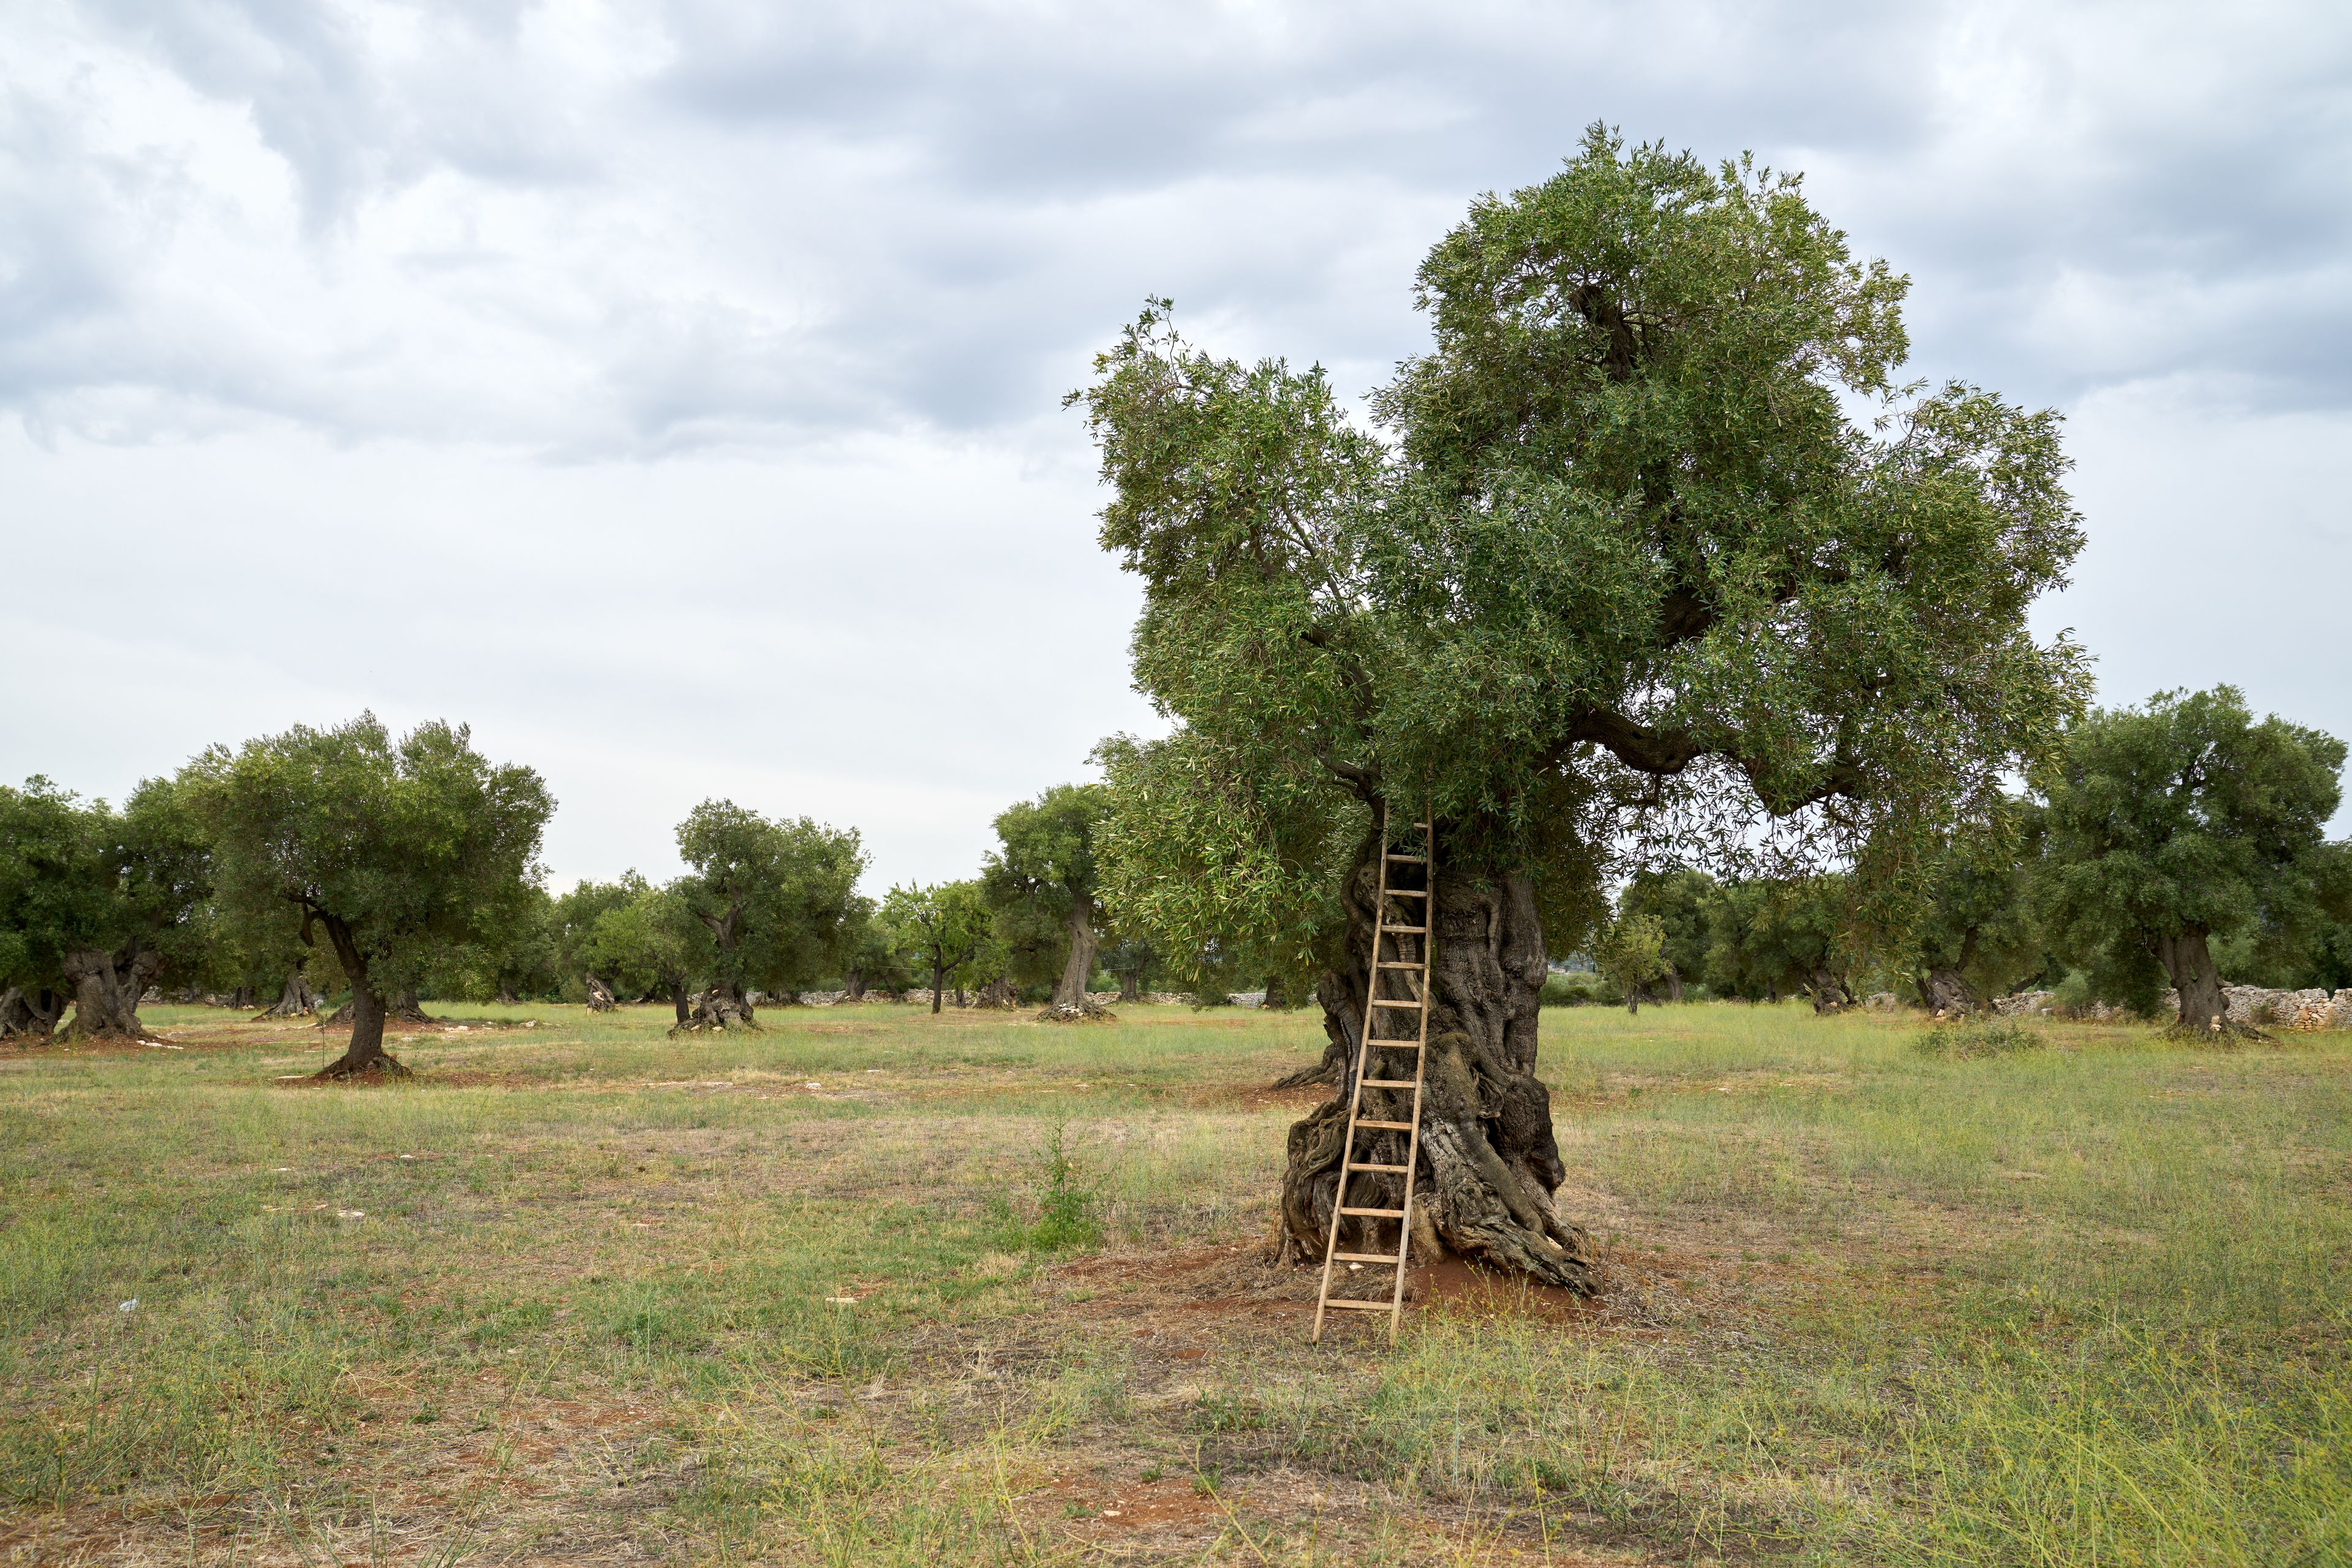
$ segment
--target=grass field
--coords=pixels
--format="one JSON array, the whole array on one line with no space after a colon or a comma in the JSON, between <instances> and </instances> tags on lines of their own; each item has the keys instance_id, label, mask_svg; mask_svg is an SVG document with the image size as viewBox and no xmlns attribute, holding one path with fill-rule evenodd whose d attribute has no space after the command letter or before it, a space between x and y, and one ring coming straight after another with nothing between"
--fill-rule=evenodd
<instances>
[{"instance_id":1,"label":"grass field","mask_svg":"<svg viewBox=\"0 0 2352 1568\"><path fill-rule=\"evenodd\" d=\"M202 1009L148 1008L162 1049L0 1054L0 1563L1809 1563L2286 1565L2352 1563L2352 1042L2337 1035L2231 1051L2177 1048L2132 1028L2049 1026L2025 1049L1986 1058L1923 1055L1912 1020L1697 1005L1546 1014L1546 1064L1570 1175L1562 1198L1608 1247L1607 1291L1593 1304L1495 1287L1456 1266L1423 1279L1402 1340L1306 1343L1313 1281L1263 1262L1284 1130L1309 1099L1263 1088L1315 1050L1313 1017L1140 1007L1091 1028L890 1007L764 1012L761 1035L671 1043L664 1010L503 1009L394 1045L420 1076L393 1088L315 1088L318 1035Z\"/></svg>"}]
</instances>

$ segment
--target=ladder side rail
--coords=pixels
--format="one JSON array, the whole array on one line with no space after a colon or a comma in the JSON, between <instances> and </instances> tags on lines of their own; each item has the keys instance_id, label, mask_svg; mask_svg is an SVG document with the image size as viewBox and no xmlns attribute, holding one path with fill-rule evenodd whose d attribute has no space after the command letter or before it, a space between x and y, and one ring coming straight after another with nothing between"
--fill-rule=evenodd
<instances>
[{"instance_id":1,"label":"ladder side rail","mask_svg":"<svg viewBox=\"0 0 2352 1568\"><path fill-rule=\"evenodd\" d=\"M1387 846L1390 824L1389 806L1382 804L1381 857L1366 1001L1360 1020L1356 1069L1351 1089L1348 1125L1343 1136L1342 1155L1334 1197L1312 1340L1318 1343L1323 1328L1343 1211L1346 1205L1356 1131L1362 1109L1363 1081L1368 1070L1371 1029L1377 1010L1371 1005L1380 975L1381 948L1385 929L1388 875Z\"/></svg>"},{"instance_id":2,"label":"ladder side rail","mask_svg":"<svg viewBox=\"0 0 2352 1568\"><path fill-rule=\"evenodd\" d=\"M1411 1242L1411 1221L1416 1184L1419 1138L1425 1077L1430 1005L1434 983L1435 886L1437 868L1434 844L1433 805L1422 824L1424 835L1424 881L1429 894L1423 903L1424 931L1421 951L1423 972L1420 988L1419 1047L1415 1052L1412 1113L1404 1174L1404 1185L1397 1263L1394 1268L1390 1338L1393 1343L1401 1326L1402 1308Z\"/></svg>"}]
</instances>

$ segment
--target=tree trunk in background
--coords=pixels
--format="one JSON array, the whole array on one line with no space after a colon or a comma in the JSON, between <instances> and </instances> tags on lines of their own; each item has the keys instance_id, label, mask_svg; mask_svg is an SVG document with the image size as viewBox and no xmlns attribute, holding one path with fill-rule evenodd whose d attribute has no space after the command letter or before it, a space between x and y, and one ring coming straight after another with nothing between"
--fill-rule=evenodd
<instances>
[{"instance_id":1,"label":"tree trunk in background","mask_svg":"<svg viewBox=\"0 0 2352 1568\"><path fill-rule=\"evenodd\" d=\"M1627 1004L1629 1015L1637 1016L1642 996L1642 989L1638 985L1629 987L1627 993Z\"/></svg>"},{"instance_id":2,"label":"tree trunk in background","mask_svg":"<svg viewBox=\"0 0 2352 1568\"><path fill-rule=\"evenodd\" d=\"M386 1001L385 1009L387 1016L404 1023L422 1025L436 1022L425 1013L416 992L413 988L401 991Z\"/></svg>"},{"instance_id":3,"label":"tree trunk in background","mask_svg":"<svg viewBox=\"0 0 2352 1568\"><path fill-rule=\"evenodd\" d=\"M1118 995L1122 1003L1139 1003L1139 967L1119 970L1120 989Z\"/></svg>"},{"instance_id":4,"label":"tree trunk in background","mask_svg":"<svg viewBox=\"0 0 2352 1568\"><path fill-rule=\"evenodd\" d=\"M750 1005L741 1000L740 989L730 985L714 985L693 998L687 1018L668 1031L673 1037L680 1034L730 1030L757 1031L759 1027Z\"/></svg>"},{"instance_id":5,"label":"tree trunk in background","mask_svg":"<svg viewBox=\"0 0 2352 1568\"><path fill-rule=\"evenodd\" d=\"M57 1023L64 1012L68 1000L64 994L43 987L28 994L14 986L0 994L0 1039L26 1035L44 1045L52 1039Z\"/></svg>"},{"instance_id":6,"label":"tree trunk in background","mask_svg":"<svg viewBox=\"0 0 2352 1568\"><path fill-rule=\"evenodd\" d=\"M1978 1010L1978 1003L1972 987L1958 970L1948 967L1936 967L1929 971L1923 990L1923 998L1930 1011L1938 1014L1969 1015Z\"/></svg>"},{"instance_id":7,"label":"tree trunk in background","mask_svg":"<svg viewBox=\"0 0 2352 1568\"><path fill-rule=\"evenodd\" d=\"M501 985L497 997L498 1004L508 1005L515 1005L518 1000L511 987L508 985Z\"/></svg>"},{"instance_id":8,"label":"tree trunk in background","mask_svg":"<svg viewBox=\"0 0 2352 1568\"><path fill-rule=\"evenodd\" d=\"M367 961L358 949L348 925L340 919L326 916L323 921L338 959L352 986L352 1000L345 1010L351 1015L352 1033L345 1053L315 1075L321 1079L337 1079L368 1074L408 1077L408 1070L383 1049L383 1039L386 1014L384 1002L369 979Z\"/></svg>"},{"instance_id":9,"label":"tree trunk in background","mask_svg":"<svg viewBox=\"0 0 2352 1568\"><path fill-rule=\"evenodd\" d=\"M1684 982L1677 970L1672 965L1667 965L1664 976L1667 1002L1680 1004L1685 998Z\"/></svg>"},{"instance_id":10,"label":"tree trunk in background","mask_svg":"<svg viewBox=\"0 0 2352 1568\"><path fill-rule=\"evenodd\" d=\"M251 986L238 985L233 989L227 1002L227 1005L232 1008L241 1010L252 1007L255 1004L255 998Z\"/></svg>"},{"instance_id":11,"label":"tree trunk in background","mask_svg":"<svg viewBox=\"0 0 2352 1568\"><path fill-rule=\"evenodd\" d=\"M93 949L69 951L62 955L63 971L73 989L76 1014L66 1036L70 1040L139 1038L143 1030L136 1011L148 980L161 965L160 954L142 952L134 942L119 952Z\"/></svg>"},{"instance_id":12,"label":"tree trunk in background","mask_svg":"<svg viewBox=\"0 0 2352 1568\"><path fill-rule=\"evenodd\" d=\"M1077 1022L1111 1019L1111 1015L1087 994L1098 949L1097 939L1092 928L1089 909L1083 901L1076 901L1066 924L1070 949L1048 1006L1037 1016L1040 1022Z\"/></svg>"},{"instance_id":13,"label":"tree trunk in background","mask_svg":"<svg viewBox=\"0 0 2352 1568\"><path fill-rule=\"evenodd\" d=\"M2200 929L2179 934L2157 938L2156 953L2179 992L2179 1014L2171 1033L2204 1037L2229 1036L2263 1037L2261 1030L2229 1021L2227 999L2219 973L2210 955L2207 933Z\"/></svg>"},{"instance_id":14,"label":"tree trunk in background","mask_svg":"<svg viewBox=\"0 0 2352 1568\"><path fill-rule=\"evenodd\" d=\"M1825 966L1817 966L1812 970L1810 980L1811 1004L1816 1015L1832 1014L1852 1000L1843 977Z\"/></svg>"},{"instance_id":15,"label":"tree trunk in background","mask_svg":"<svg viewBox=\"0 0 2352 1568\"><path fill-rule=\"evenodd\" d=\"M1279 974L1267 977L1265 983L1262 1008L1269 1010L1285 1010L1290 1005Z\"/></svg>"},{"instance_id":16,"label":"tree trunk in background","mask_svg":"<svg viewBox=\"0 0 2352 1568\"><path fill-rule=\"evenodd\" d=\"M256 1021L274 1017L292 1017L309 1015L315 1011L319 998L309 987L305 974L299 968L289 974L278 1001L257 1016Z\"/></svg>"},{"instance_id":17,"label":"tree trunk in background","mask_svg":"<svg viewBox=\"0 0 2352 1568\"><path fill-rule=\"evenodd\" d=\"M583 977L588 1000L587 1004L592 1012L609 1012L616 1010L618 1004L614 994L607 984L593 973L586 973Z\"/></svg>"},{"instance_id":18,"label":"tree trunk in background","mask_svg":"<svg viewBox=\"0 0 2352 1568\"><path fill-rule=\"evenodd\" d=\"M674 1005L677 1025L683 1026L688 1021L691 1014L690 997L684 978L679 976L672 976L668 983L668 992Z\"/></svg>"},{"instance_id":19,"label":"tree trunk in background","mask_svg":"<svg viewBox=\"0 0 2352 1568\"><path fill-rule=\"evenodd\" d=\"M1019 1005L1018 987L1006 976L1001 975L992 980L976 994L971 1004L974 1007L983 1009L1012 1009Z\"/></svg>"},{"instance_id":20,"label":"tree trunk in background","mask_svg":"<svg viewBox=\"0 0 2352 1568\"><path fill-rule=\"evenodd\" d=\"M1433 1246L1584 1293L1597 1282L1592 1247L1583 1229L1556 1212L1552 1197L1566 1174L1555 1140L1548 1090L1535 1075L1541 988L1548 968L1532 881L1523 874L1492 879L1447 872L1438 881L1429 1043L1421 1119L1421 1170L1416 1187L1413 1227L1416 1260L1432 1263ZM1319 1263L1328 1236L1353 1083L1355 1028L1366 1011L1365 980L1372 950L1381 840L1369 834L1341 894L1348 919L1347 973L1326 975L1317 993L1325 1005L1327 1036L1342 1057L1338 1093L1290 1129L1281 1196L1286 1253ZM1349 1219L1340 1230L1342 1250L1394 1251L1392 1221ZM1401 1177L1359 1174L1349 1184L1349 1206L1393 1207L1402 1197ZM1395 1164L1405 1157L1405 1133L1359 1133L1359 1158ZM1410 1090L1372 1090L1364 1100L1369 1120L1402 1120L1411 1112ZM1380 1077L1410 1076L1409 1053L1382 1053L1374 1044L1371 1070ZM1382 996L1408 995L1405 975L1382 972ZM1412 957L1424 938L1399 937L1393 956ZM1449 834L1440 827L1440 860Z\"/></svg>"},{"instance_id":21,"label":"tree trunk in background","mask_svg":"<svg viewBox=\"0 0 2352 1568\"><path fill-rule=\"evenodd\" d=\"M944 966L935 963L932 967L931 1004L930 1010L933 1015L940 1014L942 1007L942 989L944 982Z\"/></svg>"},{"instance_id":22,"label":"tree trunk in background","mask_svg":"<svg viewBox=\"0 0 2352 1568\"><path fill-rule=\"evenodd\" d=\"M866 982L862 969L852 969L845 973L845 1000L851 1003L863 1003L866 991Z\"/></svg>"}]
</instances>

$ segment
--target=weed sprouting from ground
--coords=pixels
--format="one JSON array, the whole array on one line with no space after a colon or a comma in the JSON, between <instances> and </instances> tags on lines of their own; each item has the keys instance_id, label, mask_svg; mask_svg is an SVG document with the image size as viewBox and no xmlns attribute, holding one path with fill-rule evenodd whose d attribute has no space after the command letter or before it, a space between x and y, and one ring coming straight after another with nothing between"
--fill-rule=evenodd
<instances>
[{"instance_id":1,"label":"weed sprouting from ground","mask_svg":"<svg viewBox=\"0 0 2352 1568\"><path fill-rule=\"evenodd\" d=\"M1098 1247L1105 1239L1101 1214L1106 1176L1089 1162L1081 1141L1063 1121L1051 1125L1031 1161L1030 1204L1034 1218L1025 1220L1000 1200L996 1219L1005 1229L1004 1241L1012 1249L1050 1253Z\"/></svg>"},{"instance_id":2,"label":"weed sprouting from ground","mask_svg":"<svg viewBox=\"0 0 2352 1568\"><path fill-rule=\"evenodd\" d=\"M2011 1018L1982 1018L1938 1024L1920 1033L1914 1045L1918 1053L1934 1058L1961 1059L1998 1058L2044 1049L2049 1042L2042 1034Z\"/></svg>"}]
</instances>

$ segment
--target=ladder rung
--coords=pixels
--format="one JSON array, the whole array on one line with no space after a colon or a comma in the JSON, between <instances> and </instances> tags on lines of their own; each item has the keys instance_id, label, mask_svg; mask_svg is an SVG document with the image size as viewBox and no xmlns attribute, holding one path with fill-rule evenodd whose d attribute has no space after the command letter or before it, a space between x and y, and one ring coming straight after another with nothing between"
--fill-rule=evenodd
<instances>
[{"instance_id":1,"label":"ladder rung","mask_svg":"<svg viewBox=\"0 0 2352 1568\"><path fill-rule=\"evenodd\" d=\"M1351 1172L1376 1172L1402 1173L1410 1168L1406 1165L1389 1163L1350 1163L1346 1168Z\"/></svg>"},{"instance_id":2,"label":"ladder rung","mask_svg":"<svg viewBox=\"0 0 2352 1568\"><path fill-rule=\"evenodd\" d=\"M1428 967L1427 963L1417 961L1378 961L1377 966L1381 969L1408 971L1425 971Z\"/></svg>"},{"instance_id":3,"label":"ladder rung","mask_svg":"<svg viewBox=\"0 0 2352 1568\"><path fill-rule=\"evenodd\" d=\"M1416 1089L1420 1087L1416 1080L1380 1080L1366 1079L1360 1081L1360 1088L1382 1089Z\"/></svg>"},{"instance_id":4,"label":"ladder rung","mask_svg":"<svg viewBox=\"0 0 2352 1568\"><path fill-rule=\"evenodd\" d=\"M1407 855L1391 852L1385 857L1391 863L1426 864L1425 857Z\"/></svg>"},{"instance_id":5,"label":"ladder rung","mask_svg":"<svg viewBox=\"0 0 2352 1568\"><path fill-rule=\"evenodd\" d=\"M1394 1209L1343 1206L1339 1211L1342 1215L1370 1217L1404 1218L1404 1212L1401 1209Z\"/></svg>"},{"instance_id":6,"label":"ladder rung","mask_svg":"<svg viewBox=\"0 0 2352 1568\"><path fill-rule=\"evenodd\" d=\"M1373 1037L1364 1043L1372 1048L1412 1049L1418 1050L1425 1047L1421 1040L1388 1039Z\"/></svg>"},{"instance_id":7,"label":"ladder rung","mask_svg":"<svg viewBox=\"0 0 2352 1568\"><path fill-rule=\"evenodd\" d=\"M1424 1005L1420 998L1399 999L1375 998L1371 1002L1372 1006L1379 1007L1413 1009L1417 1010Z\"/></svg>"},{"instance_id":8,"label":"ladder rung","mask_svg":"<svg viewBox=\"0 0 2352 1568\"><path fill-rule=\"evenodd\" d=\"M1402 926L1383 924L1378 928L1379 933L1391 935L1408 934L1426 934L1427 926Z\"/></svg>"},{"instance_id":9,"label":"ladder rung","mask_svg":"<svg viewBox=\"0 0 2352 1568\"><path fill-rule=\"evenodd\" d=\"M1360 1120L1354 1124L1358 1130L1368 1129L1402 1131L1412 1131L1414 1125L1411 1122L1388 1121Z\"/></svg>"},{"instance_id":10,"label":"ladder rung","mask_svg":"<svg viewBox=\"0 0 2352 1568\"><path fill-rule=\"evenodd\" d=\"M1319 1303L1326 1308L1338 1309L1390 1311L1393 1310L1393 1303L1387 1301L1372 1301L1336 1298L1327 1298Z\"/></svg>"},{"instance_id":11,"label":"ladder rung","mask_svg":"<svg viewBox=\"0 0 2352 1568\"><path fill-rule=\"evenodd\" d=\"M1346 1252L1335 1252L1330 1255L1334 1260L1385 1264L1396 1266L1404 1260L1396 1255L1376 1254L1360 1254Z\"/></svg>"},{"instance_id":12,"label":"ladder rung","mask_svg":"<svg viewBox=\"0 0 2352 1568\"><path fill-rule=\"evenodd\" d=\"M1428 897L1428 890L1401 888L1389 888L1385 889L1387 896L1395 897Z\"/></svg>"}]
</instances>

